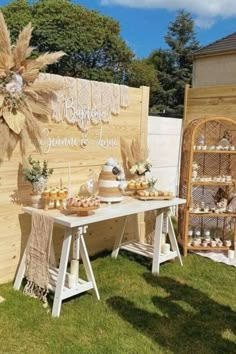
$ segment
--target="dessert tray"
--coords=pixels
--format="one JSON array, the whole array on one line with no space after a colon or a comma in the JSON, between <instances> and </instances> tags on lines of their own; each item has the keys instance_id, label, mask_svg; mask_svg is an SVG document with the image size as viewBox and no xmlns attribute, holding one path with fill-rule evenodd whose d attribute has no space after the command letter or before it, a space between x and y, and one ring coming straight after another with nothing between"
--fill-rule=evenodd
<instances>
[{"instance_id":1,"label":"dessert tray","mask_svg":"<svg viewBox=\"0 0 236 354\"><path fill-rule=\"evenodd\" d=\"M141 200L171 200L175 198L171 192L157 191L154 192L150 191L139 191L137 194L137 198Z\"/></svg>"},{"instance_id":2,"label":"dessert tray","mask_svg":"<svg viewBox=\"0 0 236 354\"><path fill-rule=\"evenodd\" d=\"M131 191L136 190L144 190L148 188L148 181L146 180L141 179L137 179L135 180L131 180L127 181L127 186L126 190L133 190Z\"/></svg>"},{"instance_id":3,"label":"dessert tray","mask_svg":"<svg viewBox=\"0 0 236 354\"><path fill-rule=\"evenodd\" d=\"M99 206L82 207L74 206L67 206L67 210L80 216L88 216L92 210L95 210L99 208Z\"/></svg>"},{"instance_id":4,"label":"dessert tray","mask_svg":"<svg viewBox=\"0 0 236 354\"><path fill-rule=\"evenodd\" d=\"M59 188L54 188L56 189L50 189L46 190L42 193L42 197L41 197L44 201L44 210L48 210L50 202L54 202L53 208L57 208L57 203L59 200L60 208L61 209L63 209L63 201L67 199L68 193L67 189L60 190Z\"/></svg>"},{"instance_id":5,"label":"dessert tray","mask_svg":"<svg viewBox=\"0 0 236 354\"><path fill-rule=\"evenodd\" d=\"M157 197L153 196L148 197L144 196L139 196L138 194L137 198L141 200L171 200L175 198L174 196L155 196Z\"/></svg>"},{"instance_id":6,"label":"dessert tray","mask_svg":"<svg viewBox=\"0 0 236 354\"><path fill-rule=\"evenodd\" d=\"M67 198L66 208L66 212L73 213L75 213L80 216L88 216L92 210L98 209L100 206L100 199L97 197L87 197L89 198L81 197L78 196L74 198L72 197L68 199Z\"/></svg>"}]
</instances>

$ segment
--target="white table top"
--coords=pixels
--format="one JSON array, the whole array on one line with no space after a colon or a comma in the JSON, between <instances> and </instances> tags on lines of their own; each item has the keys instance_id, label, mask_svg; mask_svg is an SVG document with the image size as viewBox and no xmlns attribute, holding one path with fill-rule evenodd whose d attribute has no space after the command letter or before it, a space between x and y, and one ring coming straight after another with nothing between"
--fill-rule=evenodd
<instances>
[{"instance_id":1,"label":"white table top","mask_svg":"<svg viewBox=\"0 0 236 354\"><path fill-rule=\"evenodd\" d=\"M176 198L172 200L155 201L155 200L142 201L129 197L125 197L124 201L120 203L110 204L102 204L101 207L93 211L92 211L91 215L85 216L78 216L75 214L69 215L65 215L61 213L59 209L53 209L46 211L37 209L30 207L23 207L22 210L26 213L31 214L34 212L46 213L54 218L54 223L62 226L71 228L75 228L93 223L121 217L144 212L153 210L166 208L186 203L185 199Z\"/></svg>"}]
</instances>

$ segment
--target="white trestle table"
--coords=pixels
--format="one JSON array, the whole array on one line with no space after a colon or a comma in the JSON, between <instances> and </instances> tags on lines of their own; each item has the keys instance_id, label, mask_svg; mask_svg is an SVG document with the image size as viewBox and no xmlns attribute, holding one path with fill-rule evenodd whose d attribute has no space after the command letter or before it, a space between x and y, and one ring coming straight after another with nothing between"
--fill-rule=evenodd
<instances>
[{"instance_id":1,"label":"white trestle table","mask_svg":"<svg viewBox=\"0 0 236 354\"><path fill-rule=\"evenodd\" d=\"M52 315L57 318L60 314L61 306L63 300L83 292L93 289L98 299L100 299L95 279L85 243L84 237L90 224L116 218L124 217L123 225L120 230L117 230L117 236L115 240L112 257L117 258L120 249L123 249L152 258L152 274L159 274L159 265L163 262L178 257L182 265L181 258L171 219L167 214L170 207L185 203L185 199L176 198L172 200L154 201L142 201L130 197L126 197L121 203L109 204L104 204L87 216L66 215L62 214L59 210L53 209L46 211L37 209L30 207L23 207L22 209L25 213L32 214L32 212L46 213L53 217L55 226L64 228L64 236L61 253L59 268L55 267L55 259L53 249L51 253L51 260L54 265L50 265L49 272L49 290L55 292L52 311ZM132 215L156 210L156 219L154 241L153 246L136 241L130 241L122 244L122 240L129 215ZM87 282L79 277L79 268L77 268L77 279L73 286L69 286L67 280L70 275L67 271L71 242L73 243L72 256L73 260L83 261ZM163 220L166 220L169 226L168 232L172 251L168 254L161 254L161 238L163 227ZM26 246L14 283L14 288L19 290L23 279L25 275L27 251L27 246Z\"/></svg>"}]
</instances>

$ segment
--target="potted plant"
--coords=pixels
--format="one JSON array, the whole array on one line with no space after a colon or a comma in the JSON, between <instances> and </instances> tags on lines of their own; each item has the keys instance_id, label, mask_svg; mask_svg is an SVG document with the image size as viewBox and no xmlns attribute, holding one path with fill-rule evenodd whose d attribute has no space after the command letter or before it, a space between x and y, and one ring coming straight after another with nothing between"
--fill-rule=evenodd
<instances>
[{"instance_id":1,"label":"potted plant","mask_svg":"<svg viewBox=\"0 0 236 354\"><path fill-rule=\"evenodd\" d=\"M46 185L48 178L52 175L53 171L53 169L52 168L48 168L48 163L45 159L42 164L42 166L39 160L34 160L31 155L30 155L27 160L27 166L23 168L22 172L26 181L30 182L32 185L32 205L35 207L39 207L40 199L41 199L41 195Z\"/></svg>"}]
</instances>

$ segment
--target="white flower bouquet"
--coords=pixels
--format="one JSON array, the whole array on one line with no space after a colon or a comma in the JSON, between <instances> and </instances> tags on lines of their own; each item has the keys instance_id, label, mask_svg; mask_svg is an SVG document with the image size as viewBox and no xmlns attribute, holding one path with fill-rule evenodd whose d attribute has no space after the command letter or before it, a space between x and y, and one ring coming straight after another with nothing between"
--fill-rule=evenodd
<instances>
[{"instance_id":1,"label":"white flower bouquet","mask_svg":"<svg viewBox=\"0 0 236 354\"><path fill-rule=\"evenodd\" d=\"M150 160L148 158L147 160L138 162L129 169L131 170L129 170L131 174L137 174L139 176L145 175L146 172L150 172L151 170L152 164Z\"/></svg>"}]
</instances>

